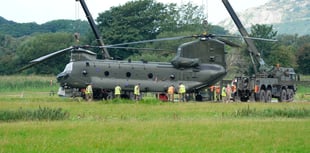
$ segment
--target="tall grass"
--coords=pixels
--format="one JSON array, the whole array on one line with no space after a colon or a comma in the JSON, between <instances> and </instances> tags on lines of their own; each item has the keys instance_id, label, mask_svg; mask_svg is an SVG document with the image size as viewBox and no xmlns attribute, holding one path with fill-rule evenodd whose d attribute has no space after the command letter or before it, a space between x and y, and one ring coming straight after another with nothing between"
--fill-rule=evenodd
<instances>
[{"instance_id":1,"label":"tall grass","mask_svg":"<svg viewBox=\"0 0 310 153\"><path fill-rule=\"evenodd\" d=\"M13 121L24 121L33 120L31 121L38 120L43 120L47 121L60 120L66 119L69 117L69 113L66 111L64 111L60 108L55 109L46 107L39 107L38 109L34 110L28 110L20 108L19 109L15 111L7 110L0 110L0 121L12 122Z\"/></svg>"},{"instance_id":2,"label":"tall grass","mask_svg":"<svg viewBox=\"0 0 310 153\"><path fill-rule=\"evenodd\" d=\"M310 109L302 108L285 108L279 109L269 108L261 110L256 110L256 108L250 108L249 104L248 106L249 107L236 110L236 112L232 115L235 115L237 117L277 117L296 118L303 118L310 117Z\"/></svg>"},{"instance_id":3,"label":"tall grass","mask_svg":"<svg viewBox=\"0 0 310 153\"><path fill-rule=\"evenodd\" d=\"M25 76L19 75L15 75L13 76L0 76L0 92L11 92L30 91L44 91L57 90L58 86L55 76L43 76L31 75ZM51 83L52 80L52 85Z\"/></svg>"}]
</instances>

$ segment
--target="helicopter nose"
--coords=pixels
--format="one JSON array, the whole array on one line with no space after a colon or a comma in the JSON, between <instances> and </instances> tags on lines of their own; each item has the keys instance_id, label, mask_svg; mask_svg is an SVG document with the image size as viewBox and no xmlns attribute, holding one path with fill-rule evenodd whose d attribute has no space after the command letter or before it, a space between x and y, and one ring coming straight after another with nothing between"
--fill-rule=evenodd
<instances>
[{"instance_id":1,"label":"helicopter nose","mask_svg":"<svg viewBox=\"0 0 310 153\"><path fill-rule=\"evenodd\" d=\"M69 74L64 72L63 72L57 75L57 81L60 82L66 80L69 76Z\"/></svg>"}]
</instances>

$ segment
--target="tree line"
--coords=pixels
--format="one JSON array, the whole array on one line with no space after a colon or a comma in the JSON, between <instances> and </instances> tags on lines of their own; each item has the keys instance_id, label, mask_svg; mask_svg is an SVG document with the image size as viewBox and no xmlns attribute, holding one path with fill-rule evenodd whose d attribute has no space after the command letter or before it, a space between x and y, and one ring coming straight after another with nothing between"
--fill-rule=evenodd
<instances>
[{"instance_id":1,"label":"tree line","mask_svg":"<svg viewBox=\"0 0 310 153\"><path fill-rule=\"evenodd\" d=\"M174 3L166 4L160 3L153 0L141 0L137 1L131 1L116 7L112 7L107 11L100 13L96 21L105 44L114 44L144 40L180 36L188 36L205 32L216 34L231 35L223 27L207 24L203 11L203 7L194 5L189 3L178 6ZM45 31L33 25L35 23L30 23L27 28L9 27L3 31L4 26L0 26L0 65L0 74L5 75L15 73L17 69L27 65L29 61L44 55L75 45L97 45L94 37L88 25L85 28L85 21L80 21L70 22L66 20L57 20L44 24L49 30ZM269 65L274 65L279 63L283 66L288 67L293 67L303 74L310 74L310 70L308 66L310 63L310 36L286 35L277 35L272 26L266 25L254 25L251 29L251 35L255 37L270 38L275 38L279 40L277 43L271 43L259 41L255 41L263 57ZM124 59L129 58L134 59L142 59L154 61L169 61L175 55L177 47L182 43L190 41L192 39L183 39L185 40L165 41L154 43L141 44L129 47L139 47L159 49L166 49L163 51L142 51L135 49L109 49L110 54L116 59ZM52 59L20 73L49 74L56 74L62 71L66 63L69 63L69 54L64 54L61 56ZM79 41L75 40L74 33L80 33ZM241 39L234 39L233 42L242 44ZM227 46L227 50L233 54L233 49ZM14 31L19 28L18 34L8 31ZM242 48L246 48L243 44Z\"/></svg>"}]
</instances>

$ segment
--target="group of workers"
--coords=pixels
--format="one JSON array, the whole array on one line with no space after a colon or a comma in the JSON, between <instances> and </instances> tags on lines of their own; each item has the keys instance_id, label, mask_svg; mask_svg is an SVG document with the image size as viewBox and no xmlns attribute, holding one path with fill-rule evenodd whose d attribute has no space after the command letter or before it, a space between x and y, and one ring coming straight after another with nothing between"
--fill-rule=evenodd
<instances>
[{"instance_id":1,"label":"group of workers","mask_svg":"<svg viewBox=\"0 0 310 153\"><path fill-rule=\"evenodd\" d=\"M223 86L222 89L218 86L211 86L209 90L210 90L210 92L211 100L218 101L222 100L222 101L227 103L230 102L231 97L232 93L234 93L236 89L236 88L234 85L230 86L230 84L227 84L227 87ZM178 98L180 102L186 102L186 88L184 84L183 83L179 83L178 90L176 90L176 89L173 84L168 87L167 92L168 97L168 101L173 102L175 101L175 97L174 96L176 91L179 91L178 92ZM87 101L92 101L93 97L93 93L92 86L91 84L88 84L85 90L85 97ZM139 83L134 86L134 100L136 100L136 101L140 99L140 83ZM114 90L114 94L115 98L121 98L121 87L119 84L115 86Z\"/></svg>"},{"instance_id":2,"label":"group of workers","mask_svg":"<svg viewBox=\"0 0 310 153\"><path fill-rule=\"evenodd\" d=\"M84 92L85 92L85 99L88 101L92 101L93 97L92 83L91 85L90 83L88 84L87 85ZM135 100L139 100L140 98L140 83L139 83L135 85L134 88L134 98ZM114 94L115 98L121 98L121 90L122 90L119 84L115 86L114 90Z\"/></svg>"},{"instance_id":3,"label":"group of workers","mask_svg":"<svg viewBox=\"0 0 310 153\"><path fill-rule=\"evenodd\" d=\"M135 85L134 88L134 100L136 100L136 101L140 99L140 83L139 83ZM122 90L119 84L114 88L114 92L115 98L121 98L121 90Z\"/></svg>"},{"instance_id":4,"label":"group of workers","mask_svg":"<svg viewBox=\"0 0 310 153\"><path fill-rule=\"evenodd\" d=\"M184 102L188 101L186 99L186 88L184 84L183 83L179 83L178 90L178 98L180 102ZM174 102L175 98L174 100L174 95L176 90L174 86L175 85L170 85L168 88L167 92L168 96L168 101L173 102Z\"/></svg>"},{"instance_id":5,"label":"group of workers","mask_svg":"<svg viewBox=\"0 0 310 153\"><path fill-rule=\"evenodd\" d=\"M179 97L179 101L185 102L186 100L185 93L186 95L186 88L184 84L183 83L179 83L178 92ZM93 97L93 95L92 84L88 83L86 87L84 92L85 94L85 99L88 101L92 101ZM167 91L168 93L168 101L172 101L173 102L175 98L174 97L175 92L176 90L174 86L175 85L170 85L172 86L169 86ZM139 83L134 86L134 100L136 100L136 101L140 99L140 83ZM120 85L119 84L115 86L114 90L114 94L115 98L121 98L121 91L122 89Z\"/></svg>"},{"instance_id":6,"label":"group of workers","mask_svg":"<svg viewBox=\"0 0 310 153\"><path fill-rule=\"evenodd\" d=\"M234 85L227 84L227 86L223 86L221 90L220 86L211 86L209 90L210 90L210 92L211 100L215 101L219 101L223 100L222 101L227 103L230 102L233 93L236 92L236 86Z\"/></svg>"}]
</instances>

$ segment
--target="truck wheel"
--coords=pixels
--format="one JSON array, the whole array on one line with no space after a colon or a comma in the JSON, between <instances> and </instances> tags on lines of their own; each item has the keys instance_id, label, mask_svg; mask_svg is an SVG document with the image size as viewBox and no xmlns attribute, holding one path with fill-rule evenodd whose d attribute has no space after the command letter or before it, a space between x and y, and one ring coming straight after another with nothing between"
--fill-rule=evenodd
<instances>
[{"instance_id":1,"label":"truck wheel","mask_svg":"<svg viewBox=\"0 0 310 153\"><path fill-rule=\"evenodd\" d=\"M285 102L287 99L287 93L285 89L282 89L279 100L281 102Z\"/></svg>"},{"instance_id":2,"label":"truck wheel","mask_svg":"<svg viewBox=\"0 0 310 153\"><path fill-rule=\"evenodd\" d=\"M240 100L242 102L247 102L248 101L248 97L241 97Z\"/></svg>"},{"instance_id":3,"label":"truck wheel","mask_svg":"<svg viewBox=\"0 0 310 153\"><path fill-rule=\"evenodd\" d=\"M265 98L266 94L265 90L260 90L259 97L259 101L261 102L265 102Z\"/></svg>"},{"instance_id":4,"label":"truck wheel","mask_svg":"<svg viewBox=\"0 0 310 153\"><path fill-rule=\"evenodd\" d=\"M287 100L288 102L292 102L294 99L294 91L291 89L290 88L287 92Z\"/></svg>"},{"instance_id":5,"label":"truck wheel","mask_svg":"<svg viewBox=\"0 0 310 153\"><path fill-rule=\"evenodd\" d=\"M272 95L271 90L267 90L266 95L265 103L266 102L271 102L272 98Z\"/></svg>"}]
</instances>

